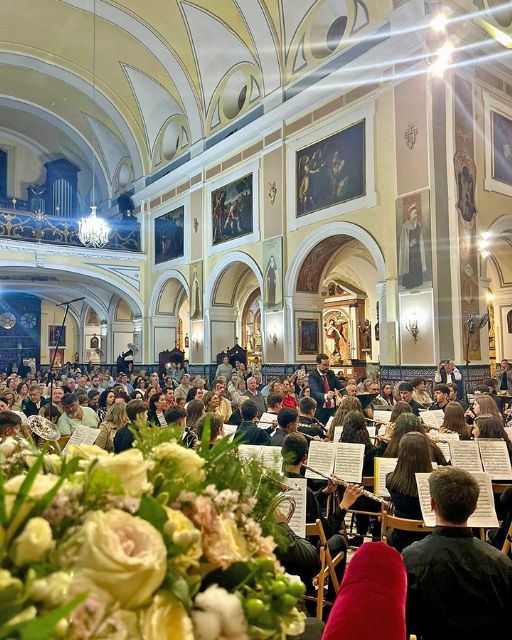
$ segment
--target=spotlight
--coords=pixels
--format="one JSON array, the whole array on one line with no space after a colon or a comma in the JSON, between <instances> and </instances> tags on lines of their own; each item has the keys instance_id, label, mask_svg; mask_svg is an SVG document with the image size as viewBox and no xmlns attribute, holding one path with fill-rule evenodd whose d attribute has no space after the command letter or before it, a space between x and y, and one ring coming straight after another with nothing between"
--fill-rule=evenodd
<instances>
[{"instance_id":1,"label":"spotlight","mask_svg":"<svg viewBox=\"0 0 512 640\"><path fill-rule=\"evenodd\" d=\"M431 28L436 32L445 32L448 20L447 16L443 12L439 12L430 23Z\"/></svg>"},{"instance_id":2,"label":"spotlight","mask_svg":"<svg viewBox=\"0 0 512 640\"><path fill-rule=\"evenodd\" d=\"M449 64L447 60L439 58L430 66L430 73L434 76L439 78L443 78L445 71L449 68Z\"/></svg>"}]
</instances>

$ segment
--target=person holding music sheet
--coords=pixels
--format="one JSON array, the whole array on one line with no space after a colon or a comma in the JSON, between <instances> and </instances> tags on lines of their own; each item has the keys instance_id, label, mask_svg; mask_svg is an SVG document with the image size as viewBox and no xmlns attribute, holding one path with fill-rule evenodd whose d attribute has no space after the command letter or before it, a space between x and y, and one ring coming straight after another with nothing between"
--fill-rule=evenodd
<instances>
[{"instance_id":1,"label":"person holding music sheet","mask_svg":"<svg viewBox=\"0 0 512 640\"><path fill-rule=\"evenodd\" d=\"M327 518L324 515L317 496L321 493L325 495L332 493L336 495L337 485L329 480L327 485L315 492L308 485L306 499L306 523L312 523L320 519L327 539L327 543L333 557L340 552L344 552L345 559L336 566L336 574L341 582L346 563L347 543L345 538L340 532L347 511L359 498L363 488L350 483L346 488L342 499L338 501L335 507ZM281 451L284 462L284 475L289 478L303 478L301 471L302 465L307 463L308 443L304 435L298 432L289 434L285 437Z\"/></svg>"},{"instance_id":2,"label":"person holding music sheet","mask_svg":"<svg viewBox=\"0 0 512 640\"><path fill-rule=\"evenodd\" d=\"M512 444L504 428L502 421L495 416L494 415L479 415L475 420L472 432L475 439L501 439L505 441L511 461L512 461Z\"/></svg>"},{"instance_id":3,"label":"person holding music sheet","mask_svg":"<svg viewBox=\"0 0 512 640\"><path fill-rule=\"evenodd\" d=\"M467 526L468 519L476 509L479 492L478 484L468 472L456 467L442 467L433 471L429 479L432 509L435 513L436 523L433 533L422 540L407 547L402 554L407 569L408 583L406 613L408 634L415 634L419 640L452 640L459 638L466 640L503 639L512 637L512 561L488 544L474 537L472 529Z\"/></svg>"},{"instance_id":4,"label":"person holding music sheet","mask_svg":"<svg viewBox=\"0 0 512 640\"><path fill-rule=\"evenodd\" d=\"M394 458L398 457L400 443L402 438L409 432L418 432L426 435L425 429L420 419L411 413L404 413L398 417L388 445L385 450L384 457L389 457ZM428 440L431 451L431 458L434 463L446 466L447 462L443 454L435 442L429 439Z\"/></svg>"},{"instance_id":5,"label":"person holding music sheet","mask_svg":"<svg viewBox=\"0 0 512 640\"><path fill-rule=\"evenodd\" d=\"M314 398L304 397L300 400L299 407L299 420L298 431L312 437L325 438L326 433L324 425L319 422L315 417L317 407L317 403Z\"/></svg>"},{"instance_id":6,"label":"person holding music sheet","mask_svg":"<svg viewBox=\"0 0 512 640\"><path fill-rule=\"evenodd\" d=\"M440 433L455 433L459 434L460 440L471 440L471 427L466 423L464 415L464 410L461 404L455 401L449 401L445 408L443 423L440 429Z\"/></svg>"},{"instance_id":7,"label":"person holding music sheet","mask_svg":"<svg viewBox=\"0 0 512 640\"><path fill-rule=\"evenodd\" d=\"M420 504L415 473L432 473L431 451L428 437L419 432L411 432L404 435L400 442L397 463L395 471L387 475L386 484L394 509L393 515L397 517L416 520L423 520ZM388 543L399 551L416 541L423 538L424 534L396 530L392 530L388 537Z\"/></svg>"},{"instance_id":8,"label":"person holding music sheet","mask_svg":"<svg viewBox=\"0 0 512 640\"><path fill-rule=\"evenodd\" d=\"M450 390L448 386L444 384L439 384L434 387L434 395L435 401L429 406L429 410L441 410L445 411L445 409L449 401Z\"/></svg>"},{"instance_id":9,"label":"person holding music sheet","mask_svg":"<svg viewBox=\"0 0 512 640\"><path fill-rule=\"evenodd\" d=\"M325 425L329 418L334 415L336 406L336 391L341 391L343 387L342 383L338 380L333 371L329 370L329 357L325 354L319 354L316 358L316 369L309 373L309 385L311 389L311 394L317 403L317 419Z\"/></svg>"}]
</instances>

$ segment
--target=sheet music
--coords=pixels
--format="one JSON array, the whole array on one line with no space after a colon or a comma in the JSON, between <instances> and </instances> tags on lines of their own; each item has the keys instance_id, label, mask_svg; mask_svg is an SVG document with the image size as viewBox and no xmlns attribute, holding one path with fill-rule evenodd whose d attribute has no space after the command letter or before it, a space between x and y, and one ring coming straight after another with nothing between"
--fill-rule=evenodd
<instances>
[{"instance_id":1,"label":"sheet music","mask_svg":"<svg viewBox=\"0 0 512 640\"><path fill-rule=\"evenodd\" d=\"M483 470L478 447L478 443L475 441L450 441L449 444L450 448L451 462L452 466L460 467L471 473L476 472L482 472Z\"/></svg>"},{"instance_id":2,"label":"sheet music","mask_svg":"<svg viewBox=\"0 0 512 640\"><path fill-rule=\"evenodd\" d=\"M267 423L267 429L270 423L271 425L272 423L277 421L277 414L273 414L268 412L264 412L260 418L259 421L262 423Z\"/></svg>"},{"instance_id":3,"label":"sheet music","mask_svg":"<svg viewBox=\"0 0 512 640\"><path fill-rule=\"evenodd\" d=\"M445 433L437 431L431 431L427 434L432 440L436 441L440 440L448 442L453 441L459 441L461 436L457 433Z\"/></svg>"},{"instance_id":4,"label":"sheet music","mask_svg":"<svg viewBox=\"0 0 512 640\"><path fill-rule=\"evenodd\" d=\"M420 417L427 426L434 429L439 429L443 425L444 419L444 412L440 409L436 410L428 410L420 412Z\"/></svg>"},{"instance_id":5,"label":"sheet music","mask_svg":"<svg viewBox=\"0 0 512 640\"><path fill-rule=\"evenodd\" d=\"M288 497L293 498L295 502L295 510L288 524L294 533L300 537L305 538L306 532L306 514L307 492L307 480L304 478L295 478L291 479L286 479L287 484L299 487L296 489L291 489L283 494Z\"/></svg>"},{"instance_id":6,"label":"sheet music","mask_svg":"<svg viewBox=\"0 0 512 640\"><path fill-rule=\"evenodd\" d=\"M386 476L395 470L398 458L375 458L375 467L374 474L375 478L374 483L374 493L381 497L390 497L386 487Z\"/></svg>"},{"instance_id":7,"label":"sheet music","mask_svg":"<svg viewBox=\"0 0 512 640\"><path fill-rule=\"evenodd\" d=\"M260 460L261 454L261 450L264 445L252 445L242 444L238 446L238 450L240 458L245 461L255 460Z\"/></svg>"},{"instance_id":8,"label":"sheet music","mask_svg":"<svg viewBox=\"0 0 512 640\"><path fill-rule=\"evenodd\" d=\"M381 423L386 424L390 423L391 411L374 409L373 414L373 420L376 421L383 422Z\"/></svg>"},{"instance_id":9,"label":"sheet music","mask_svg":"<svg viewBox=\"0 0 512 640\"><path fill-rule=\"evenodd\" d=\"M223 426L225 436L230 436L229 439L230 443L233 439L238 426L235 425L225 424Z\"/></svg>"},{"instance_id":10,"label":"sheet music","mask_svg":"<svg viewBox=\"0 0 512 640\"><path fill-rule=\"evenodd\" d=\"M491 480L508 480L512 479L512 467L508 451L507 446L504 440L488 439L480 439L477 441L484 470L491 478Z\"/></svg>"},{"instance_id":11,"label":"sheet music","mask_svg":"<svg viewBox=\"0 0 512 640\"><path fill-rule=\"evenodd\" d=\"M327 431L328 431L332 422L334 418L334 416L330 416L325 426L326 430Z\"/></svg>"},{"instance_id":12,"label":"sheet music","mask_svg":"<svg viewBox=\"0 0 512 640\"><path fill-rule=\"evenodd\" d=\"M435 513L431 510L431 498L429 486L429 482L430 473L417 473L415 474L419 500L424 524L429 527L434 527L436 523Z\"/></svg>"},{"instance_id":13,"label":"sheet music","mask_svg":"<svg viewBox=\"0 0 512 640\"><path fill-rule=\"evenodd\" d=\"M364 458L365 445L353 443L338 443L336 446L336 454L335 459L334 474L338 476L342 479L348 482L355 482L357 483L362 481L362 474Z\"/></svg>"},{"instance_id":14,"label":"sheet music","mask_svg":"<svg viewBox=\"0 0 512 640\"><path fill-rule=\"evenodd\" d=\"M376 436L376 427L374 426L368 426L366 427L369 433L371 439L374 439Z\"/></svg>"},{"instance_id":15,"label":"sheet music","mask_svg":"<svg viewBox=\"0 0 512 640\"><path fill-rule=\"evenodd\" d=\"M450 462L451 458L450 454L450 450L449 443L444 441L436 441L436 443L439 448L443 454L447 462Z\"/></svg>"},{"instance_id":16,"label":"sheet music","mask_svg":"<svg viewBox=\"0 0 512 640\"><path fill-rule=\"evenodd\" d=\"M343 425L339 425L334 428L334 442L337 443L340 441L340 438L343 431Z\"/></svg>"},{"instance_id":17,"label":"sheet music","mask_svg":"<svg viewBox=\"0 0 512 640\"><path fill-rule=\"evenodd\" d=\"M510 440L512 441L512 426L508 427L506 427L504 428Z\"/></svg>"},{"instance_id":18,"label":"sheet music","mask_svg":"<svg viewBox=\"0 0 512 640\"><path fill-rule=\"evenodd\" d=\"M67 454L68 448L71 445L79 445L83 444L90 445L94 444L100 432L100 430L96 428L89 427L82 425L78 425L75 429L66 444L62 452L63 456Z\"/></svg>"},{"instance_id":19,"label":"sheet music","mask_svg":"<svg viewBox=\"0 0 512 640\"><path fill-rule=\"evenodd\" d=\"M314 440L310 442L307 465L327 475L332 475L336 453L336 443L330 442L316 441ZM318 479L325 480L325 479L308 469L305 475L306 478Z\"/></svg>"},{"instance_id":20,"label":"sheet music","mask_svg":"<svg viewBox=\"0 0 512 640\"><path fill-rule=\"evenodd\" d=\"M283 459L281 455L281 447L273 446L261 446L260 457L261 463L266 467L274 470L280 473L282 472Z\"/></svg>"}]
</instances>

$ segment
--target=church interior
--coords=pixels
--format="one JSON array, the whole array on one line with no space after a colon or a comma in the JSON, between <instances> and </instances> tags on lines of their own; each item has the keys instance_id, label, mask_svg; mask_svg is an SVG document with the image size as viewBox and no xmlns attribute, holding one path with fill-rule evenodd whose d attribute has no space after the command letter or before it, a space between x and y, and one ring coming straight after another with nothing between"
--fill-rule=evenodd
<instances>
[{"instance_id":1,"label":"church interior","mask_svg":"<svg viewBox=\"0 0 512 640\"><path fill-rule=\"evenodd\" d=\"M22 414L34 381L42 384L51 407L56 386L73 396L76 384L95 392L94 377L99 376L105 392L117 381L133 402L143 399L162 425L163 412L146 392L153 374L161 380L156 393L179 395L178 385L204 380L205 395L184 397L217 414L226 400L225 426L233 412L245 420L239 398L255 374L259 391L295 385L295 394L283 391L284 406L297 411L305 395L315 399L316 419L335 430L340 396L376 393L361 405L373 439L356 441L378 449L379 425L383 419L377 401L391 387L390 411L413 381L431 401L420 408L444 412L439 385L456 384L466 421L483 384L498 398L501 436L512 460L512 97L512 3L499 0L201 0L4 0L0 5L0 368L2 389L27 388L16 411ZM318 606L325 568L327 605L307 610L301 639L368 638L371 633L340 626L345 585L321 543L323 563L313 594ZM117 636L110 630L80 636L76 622L61 618L63 634L42 637L203 640L292 637L292 613L277 631L259 636L255 626L240 633L174 626L177 614L166 612L171 623L161 635L148 628ZM354 574L369 539L386 541L384 519L351 514L346 517L356 536L343 552ZM510 523L512 469L489 476L509 495L508 513L496 498L495 529ZM212 409L205 399L217 384L241 368L249 375ZM407 628L408 639L455 638L425 626ZM512 564L502 567L504 611L512 602ZM397 640L407 635L391 622L381 637ZM379 472L372 467L357 480L368 489ZM6 514L0 490L0 544ZM481 542L492 547L487 528L482 524ZM364 517L371 520L370 534L359 527ZM309 375L311 388L304 394L302 377ZM500 629L512 625L510 607ZM404 555L409 581L412 552ZM318 371L320 388L316 393L311 379ZM427 528L428 520L422 511L415 519ZM327 359L333 383L321 368ZM264 416L273 414L266 395ZM93 446L84 434L77 445ZM358 491L349 483L345 496ZM423 424L439 429L427 416Z\"/></svg>"}]
</instances>

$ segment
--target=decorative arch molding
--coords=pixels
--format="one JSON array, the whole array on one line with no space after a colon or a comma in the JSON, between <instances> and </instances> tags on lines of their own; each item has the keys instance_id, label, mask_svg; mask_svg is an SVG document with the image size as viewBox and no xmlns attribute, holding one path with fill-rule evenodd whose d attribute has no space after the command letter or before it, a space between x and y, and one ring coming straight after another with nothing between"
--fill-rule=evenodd
<instances>
[{"instance_id":1,"label":"decorative arch molding","mask_svg":"<svg viewBox=\"0 0 512 640\"><path fill-rule=\"evenodd\" d=\"M229 267L235 263L240 262L246 265L253 271L261 291L263 291L263 278L260 268L254 259L247 254L239 251L232 251L221 258L214 266L211 272L207 276L207 284L204 295L204 308L209 309L213 304L215 291L217 287L218 281Z\"/></svg>"},{"instance_id":2,"label":"decorative arch molding","mask_svg":"<svg viewBox=\"0 0 512 640\"><path fill-rule=\"evenodd\" d=\"M144 175L142 156L142 151L125 117L119 109L100 89L96 88L96 94L94 98L92 84L72 71L48 62L36 56L12 52L0 52L0 64L9 65L34 70L48 76L53 77L73 87L98 104L112 120L121 134L130 154L137 176Z\"/></svg>"},{"instance_id":3,"label":"decorative arch molding","mask_svg":"<svg viewBox=\"0 0 512 640\"><path fill-rule=\"evenodd\" d=\"M55 127L61 131L67 136L73 140L82 151L89 170L93 171L89 164L88 158L93 154L100 170L99 174L105 194L108 194L111 198L111 187L107 171L102 158L87 138L79 131L69 123L59 116L39 105L17 97L0 94L0 105L2 105L20 110L32 114Z\"/></svg>"},{"instance_id":4,"label":"decorative arch molding","mask_svg":"<svg viewBox=\"0 0 512 640\"><path fill-rule=\"evenodd\" d=\"M299 276L302 267L305 260L311 251L321 242L329 238L336 236L343 236L352 238L357 240L366 247L374 261L377 272L377 281L385 281L386 273L384 256L378 244L371 234L361 227L353 223L345 222L333 222L322 226L316 229L309 234L297 248L289 264L285 280L285 293L287 297L292 297L297 293L296 289Z\"/></svg>"},{"instance_id":5,"label":"decorative arch molding","mask_svg":"<svg viewBox=\"0 0 512 640\"><path fill-rule=\"evenodd\" d=\"M497 218L489 227L487 231L493 235L493 236L497 236L504 232L508 231L512 233L512 214L506 214Z\"/></svg>"},{"instance_id":6,"label":"decorative arch molding","mask_svg":"<svg viewBox=\"0 0 512 640\"><path fill-rule=\"evenodd\" d=\"M490 240L491 247L487 258L481 260L482 264L482 275L485 277L490 277L489 270L494 269L496 278L499 283L501 289L510 289L511 285L505 278L502 267L492 250L492 239L496 238L504 240L503 235L507 233L512 240L512 214L505 214L494 220L487 230L491 237Z\"/></svg>"},{"instance_id":7,"label":"decorative arch molding","mask_svg":"<svg viewBox=\"0 0 512 640\"><path fill-rule=\"evenodd\" d=\"M167 282L172 279L175 279L180 282L185 292L188 299L190 299L190 288L188 282L181 272L174 270L170 270L160 275L153 285L151 297L149 303L149 316L152 317L156 315L161 294L164 289Z\"/></svg>"}]
</instances>

